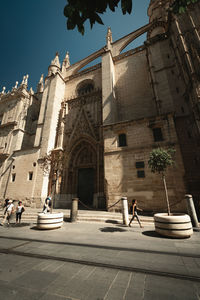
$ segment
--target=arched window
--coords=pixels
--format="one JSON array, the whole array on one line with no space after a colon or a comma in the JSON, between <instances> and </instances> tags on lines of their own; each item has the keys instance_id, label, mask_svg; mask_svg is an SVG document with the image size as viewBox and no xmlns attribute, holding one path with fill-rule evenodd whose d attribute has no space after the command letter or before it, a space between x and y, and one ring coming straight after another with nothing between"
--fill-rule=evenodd
<instances>
[{"instance_id":1,"label":"arched window","mask_svg":"<svg viewBox=\"0 0 200 300\"><path fill-rule=\"evenodd\" d=\"M121 133L123 134L119 134L118 139L118 146L121 147L127 146L126 135L127 134Z\"/></svg>"},{"instance_id":2,"label":"arched window","mask_svg":"<svg viewBox=\"0 0 200 300\"><path fill-rule=\"evenodd\" d=\"M80 96L84 94L92 92L94 89L94 84L91 79L89 82L87 79L86 81L83 81L79 86L78 84L77 91L78 96Z\"/></svg>"}]
</instances>

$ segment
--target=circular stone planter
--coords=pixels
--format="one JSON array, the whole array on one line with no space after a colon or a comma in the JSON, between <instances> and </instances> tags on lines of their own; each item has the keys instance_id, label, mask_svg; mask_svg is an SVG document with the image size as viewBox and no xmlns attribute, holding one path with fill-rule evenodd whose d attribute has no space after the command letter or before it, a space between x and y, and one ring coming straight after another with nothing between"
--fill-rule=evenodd
<instances>
[{"instance_id":1,"label":"circular stone planter","mask_svg":"<svg viewBox=\"0 0 200 300\"><path fill-rule=\"evenodd\" d=\"M37 228L40 229L55 229L61 227L63 223L63 214L62 212L60 213L49 213L43 214L45 213L40 213L38 214L37 223Z\"/></svg>"},{"instance_id":2,"label":"circular stone planter","mask_svg":"<svg viewBox=\"0 0 200 300\"><path fill-rule=\"evenodd\" d=\"M166 213L158 213L154 215L155 231L161 235L169 237L180 238L186 238L190 237L193 233L193 229L191 221L190 216L186 214L182 214L174 213L168 216L168 214Z\"/></svg>"}]
</instances>

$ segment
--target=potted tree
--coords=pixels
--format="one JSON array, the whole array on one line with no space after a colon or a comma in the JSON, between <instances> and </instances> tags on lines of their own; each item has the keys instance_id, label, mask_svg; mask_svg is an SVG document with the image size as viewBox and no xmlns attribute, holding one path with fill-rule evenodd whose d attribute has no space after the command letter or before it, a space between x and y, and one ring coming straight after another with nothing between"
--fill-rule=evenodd
<instances>
[{"instance_id":1,"label":"potted tree","mask_svg":"<svg viewBox=\"0 0 200 300\"><path fill-rule=\"evenodd\" d=\"M38 213L37 222L37 228L40 229L56 229L61 227L63 223L63 212L53 212L53 208L55 197L57 178L58 171L55 172L55 168L57 171L57 166L60 161L60 156L57 150L55 154L53 156L52 152L44 157L42 162L41 164L43 168L44 174L48 176L50 174L52 179L51 184L51 191L49 191L47 199L50 198L51 204L50 208L49 213L44 213L44 210L42 213ZM50 167L51 169L51 174L50 171Z\"/></svg>"},{"instance_id":2,"label":"potted tree","mask_svg":"<svg viewBox=\"0 0 200 300\"><path fill-rule=\"evenodd\" d=\"M192 235L193 231L190 217L186 214L182 213L171 213L167 188L166 179L166 172L168 167L173 165L174 163L173 155L175 154L175 150L171 148L167 150L162 148L158 148L151 151L149 158L148 164L151 172L160 174L163 182L164 188L167 207L167 213L156 213L154 216L155 229L159 234L170 237L176 237L180 238L189 237Z\"/></svg>"}]
</instances>

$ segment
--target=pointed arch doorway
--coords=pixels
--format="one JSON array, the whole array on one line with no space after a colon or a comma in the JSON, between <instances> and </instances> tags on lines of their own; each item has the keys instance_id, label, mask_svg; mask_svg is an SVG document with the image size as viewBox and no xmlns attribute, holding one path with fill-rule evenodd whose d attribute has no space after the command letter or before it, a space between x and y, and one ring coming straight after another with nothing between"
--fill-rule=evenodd
<instances>
[{"instance_id":1,"label":"pointed arch doorway","mask_svg":"<svg viewBox=\"0 0 200 300\"><path fill-rule=\"evenodd\" d=\"M82 168L78 169L78 178L77 191L77 195L81 202L90 207L94 207L93 206L94 186L95 172L94 168Z\"/></svg>"},{"instance_id":2,"label":"pointed arch doorway","mask_svg":"<svg viewBox=\"0 0 200 300\"><path fill-rule=\"evenodd\" d=\"M99 144L92 143L89 139L81 139L73 148L70 154L69 160L67 182L67 192L72 195L78 197L83 204L78 207L87 209L100 208L99 201L100 197L103 193L103 149L99 147ZM102 209L102 202L101 207Z\"/></svg>"}]
</instances>

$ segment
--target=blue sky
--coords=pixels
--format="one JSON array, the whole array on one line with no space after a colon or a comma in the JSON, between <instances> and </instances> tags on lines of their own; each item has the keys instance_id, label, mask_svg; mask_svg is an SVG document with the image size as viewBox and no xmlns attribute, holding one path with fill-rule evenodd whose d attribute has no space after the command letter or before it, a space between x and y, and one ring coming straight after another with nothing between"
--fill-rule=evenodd
<instances>
[{"instance_id":1,"label":"blue sky","mask_svg":"<svg viewBox=\"0 0 200 300\"><path fill-rule=\"evenodd\" d=\"M106 39L107 27L110 25L114 41L148 23L147 8L150 0L133 0L133 9L131 15L122 16L120 6L115 13L108 12L101 17L105 25L95 24L91 31L88 22L86 25L86 32L83 37L77 30L69 31L66 28L66 19L63 14L63 10L67 0L0 0L0 28L1 32L0 53L1 60L0 73L0 92L5 85L7 91L12 89L17 80L20 84L24 75L29 74L29 79L28 86L35 90L41 74L47 75L48 67L56 52L58 51L60 55L60 62L64 58L66 51L69 51L71 64L75 63L99 49L106 44ZM144 43L144 36L135 41L132 45L125 49L134 48Z\"/></svg>"}]
</instances>

